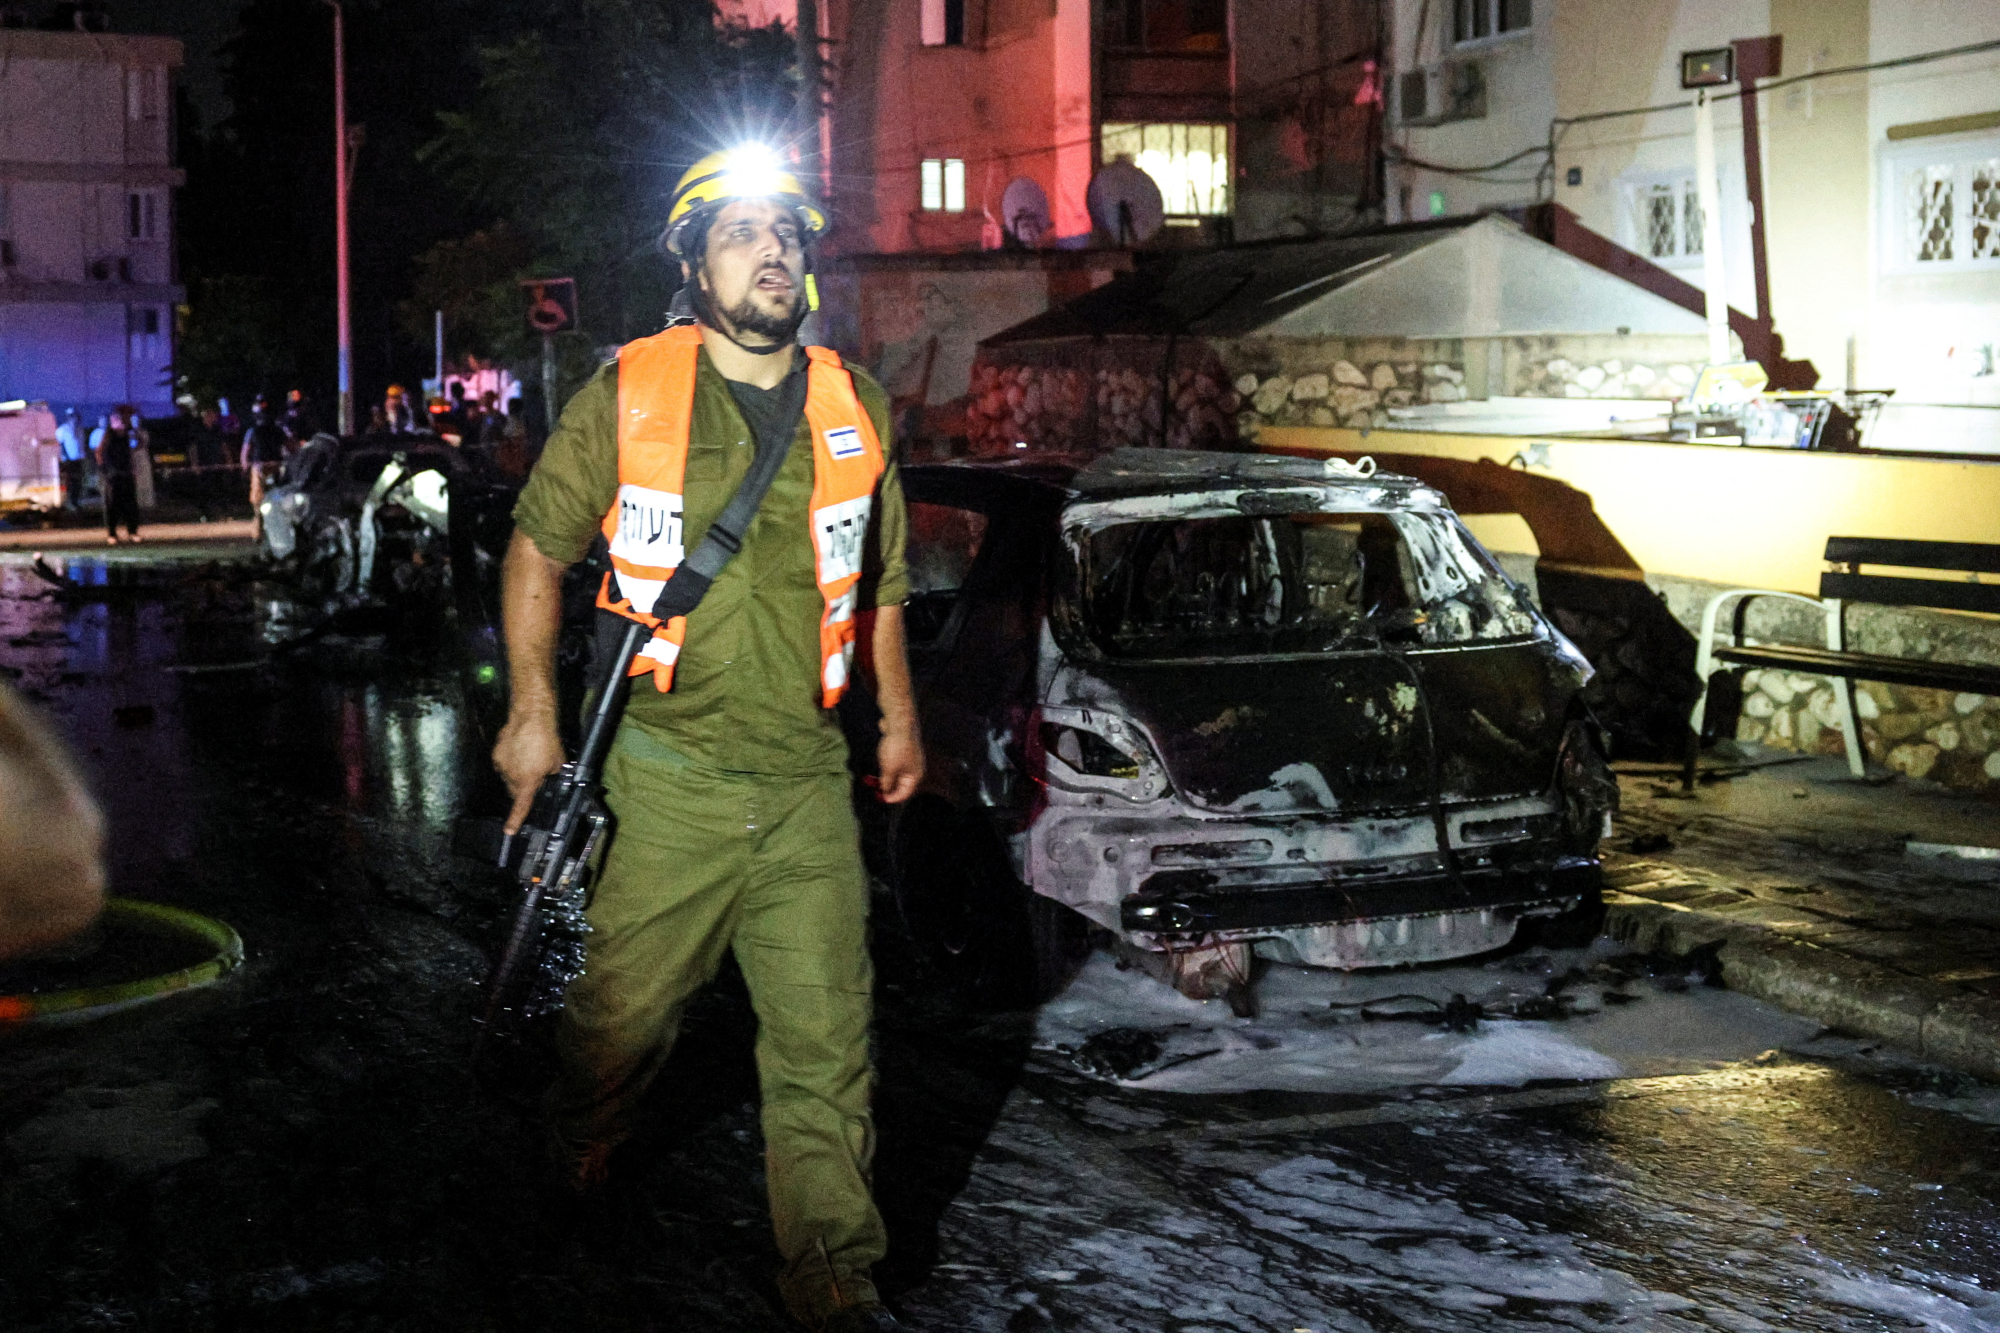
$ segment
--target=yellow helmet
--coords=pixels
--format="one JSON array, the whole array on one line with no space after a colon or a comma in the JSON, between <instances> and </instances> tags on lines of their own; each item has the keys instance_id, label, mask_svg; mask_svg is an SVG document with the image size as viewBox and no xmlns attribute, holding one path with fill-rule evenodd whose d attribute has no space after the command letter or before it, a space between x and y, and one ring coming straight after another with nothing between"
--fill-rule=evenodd
<instances>
[{"instance_id":1,"label":"yellow helmet","mask_svg":"<svg viewBox=\"0 0 2000 1333\"><path fill-rule=\"evenodd\" d=\"M708 208L734 199L769 198L789 204L798 215L808 238L826 230L827 217L809 198L797 176L788 169L775 151L761 144L751 144L705 156L686 171L675 188L663 241L667 249L677 256L683 255L687 223Z\"/></svg>"}]
</instances>

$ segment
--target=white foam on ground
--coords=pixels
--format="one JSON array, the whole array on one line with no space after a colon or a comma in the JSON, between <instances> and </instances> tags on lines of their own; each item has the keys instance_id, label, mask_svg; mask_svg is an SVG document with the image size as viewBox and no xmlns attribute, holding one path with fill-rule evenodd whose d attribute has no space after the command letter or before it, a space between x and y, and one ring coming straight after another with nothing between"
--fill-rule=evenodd
<instances>
[{"instance_id":1,"label":"white foam on ground","mask_svg":"<svg viewBox=\"0 0 2000 1333\"><path fill-rule=\"evenodd\" d=\"M1136 969L1121 972L1108 954L1095 954L1069 988L1041 1009L1037 1046L1074 1049L1116 1027L1144 1030L1160 1041L1163 1055L1129 1082L1151 1090L1215 1093L1259 1089L1359 1094L1414 1084L1513 1086L1545 1079L1598 1079L1686 1072L1807 1041L1820 1026L1747 997L1699 985L1678 993L1641 980L1626 987L1636 1002L1599 1008L1601 991L1589 984L1571 988L1587 1012L1557 1021L1485 1020L1472 1033L1452 1033L1420 1023L1361 1021L1357 1005L1411 994L1444 1003L1457 993L1490 1008L1543 994L1549 977L1602 959L1618 951L1603 940L1591 949L1521 955L1488 965L1348 974L1298 967L1271 966L1258 980L1259 1017L1237 1020L1221 1001L1193 1002Z\"/></svg>"}]
</instances>

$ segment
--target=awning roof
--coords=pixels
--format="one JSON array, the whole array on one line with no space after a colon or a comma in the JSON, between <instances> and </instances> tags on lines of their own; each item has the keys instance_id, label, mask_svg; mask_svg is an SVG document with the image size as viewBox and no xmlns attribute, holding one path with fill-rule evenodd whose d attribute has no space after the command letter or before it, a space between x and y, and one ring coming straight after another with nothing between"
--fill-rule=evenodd
<instances>
[{"instance_id":1,"label":"awning roof","mask_svg":"<svg viewBox=\"0 0 2000 1333\"><path fill-rule=\"evenodd\" d=\"M1493 216L1386 228L1355 236L1253 244L1218 250L1148 256L1138 271L984 341L987 347L1094 336L1354 338L1445 338L1609 334L1703 334L1702 317L1528 235L1504 217Z\"/></svg>"}]
</instances>

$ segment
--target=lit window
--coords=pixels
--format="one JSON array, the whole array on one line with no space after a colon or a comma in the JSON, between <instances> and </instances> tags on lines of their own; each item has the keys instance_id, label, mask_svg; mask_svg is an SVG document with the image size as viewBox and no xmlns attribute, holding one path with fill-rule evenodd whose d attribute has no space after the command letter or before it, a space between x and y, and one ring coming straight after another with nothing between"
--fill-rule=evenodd
<instances>
[{"instance_id":1,"label":"lit window","mask_svg":"<svg viewBox=\"0 0 2000 1333\"><path fill-rule=\"evenodd\" d=\"M965 0L921 0L920 39L924 46L961 46L965 40Z\"/></svg>"},{"instance_id":2,"label":"lit window","mask_svg":"<svg viewBox=\"0 0 2000 1333\"><path fill-rule=\"evenodd\" d=\"M1106 163L1126 158L1150 176L1161 189L1167 216L1225 216L1230 210L1229 130L1225 124L1106 124L1102 128L1102 158Z\"/></svg>"},{"instance_id":3,"label":"lit window","mask_svg":"<svg viewBox=\"0 0 2000 1333\"><path fill-rule=\"evenodd\" d=\"M926 211L963 212L965 208L965 165L962 159L924 159L921 165L920 175L922 208Z\"/></svg>"},{"instance_id":4,"label":"lit window","mask_svg":"<svg viewBox=\"0 0 2000 1333\"><path fill-rule=\"evenodd\" d=\"M161 197L158 191L132 191L127 193L127 233L130 240L151 241L159 238L160 230Z\"/></svg>"},{"instance_id":5,"label":"lit window","mask_svg":"<svg viewBox=\"0 0 2000 1333\"><path fill-rule=\"evenodd\" d=\"M1459 43L1479 41L1503 34L1528 29L1532 24L1532 0L1454 0L1454 40Z\"/></svg>"}]
</instances>

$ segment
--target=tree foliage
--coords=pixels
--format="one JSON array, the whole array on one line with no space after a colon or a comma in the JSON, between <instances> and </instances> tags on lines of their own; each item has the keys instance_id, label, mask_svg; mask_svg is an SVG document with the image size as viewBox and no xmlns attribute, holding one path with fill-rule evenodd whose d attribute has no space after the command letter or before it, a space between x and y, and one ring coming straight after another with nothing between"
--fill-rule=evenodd
<instances>
[{"instance_id":1,"label":"tree foliage","mask_svg":"<svg viewBox=\"0 0 2000 1333\"><path fill-rule=\"evenodd\" d=\"M708 0L544 0L520 31L480 48L478 92L466 109L442 114L440 133L421 152L471 209L491 221L474 233L435 246L422 258L419 299L447 311L448 348L526 361L535 351L517 283L526 277L571 276L577 280L580 328L572 356L657 331L679 278L657 247L672 188L685 168L704 154L751 135L786 139L793 125L797 82L795 42L777 26L751 30L718 28Z\"/></svg>"},{"instance_id":2,"label":"tree foliage","mask_svg":"<svg viewBox=\"0 0 2000 1333\"><path fill-rule=\"evenodd\" d=\"M229 115L205 131L190 105L180 107L180 156L189 178L177 201L182 271L189 289L188 340L182 343L179 370L235 397L302 386L328 404L335 374L334 151L331 14L322 0L247 0L222 55ZM395 323L397 302L409 292L418 256L441 238L469 231L479 218L417 158L420 147L435 135L438 112L463 109L478 92L477 42L511 31L518 18L513 0L345 0L348 117L365 132L350 190L355 367L358 396L364 401L429 358L429 333L412 345Z\"/></svg>"},{"instance_id":3,"label":"tree foliage","mask_svg":"<svg viewBox=\"0 0 2000 1333\"><path fill-rule=\"evenodd\" d=\"M720 30L709 0L345 0L349 122L366 127L350 191L356 396L364 404L392 380L412 380L431 365L433 310L446 311L448 352L502 358L529 372L540 350L525 327L521 277L575 276L583 330L565 340L565 368L587 369L598 349L657 329L677 278L654 246L672 186L688 162L747 133L787 133L797 95L794 41L779 28ZM335 362L331 9L319 0L246 0L223 59L230 115L208 131L182 106L182 269L190 294L178 369L198 391L243 396L301 386L330 402Z\"/></svg>"}]
</instances>

